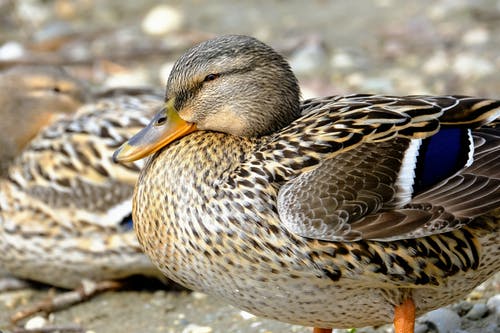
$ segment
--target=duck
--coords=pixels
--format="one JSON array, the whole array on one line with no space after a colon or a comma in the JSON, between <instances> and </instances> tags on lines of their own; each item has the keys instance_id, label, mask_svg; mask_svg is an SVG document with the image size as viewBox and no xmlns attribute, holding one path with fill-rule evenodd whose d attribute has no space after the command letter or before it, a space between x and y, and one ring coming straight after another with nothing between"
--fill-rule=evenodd
<instances>
[{"instance_id":1,"label":"duck","mask_svg":"<svg viewBox=\"0 0 500 333\"><path fill-rule=\"evenodd\" d=\"M114 153L114 161L128 163L149 156L135 186L132 217L139 242L157 268L170 279L188 288L213 295L255 315L313 328L314 333L332 332L332 328L349 328L394 323L396 333L413 333L415 317L458 300L500 269L500 131L498 127L500 100L459 96L389 96L357 94L320 97L301 101L298 82L286 60L269 46L253 37L238 35L224 35L203 42L188 50L175 62L167 82L164 105L147 125Z\"/></svg>"},{"instance_id":2,"label":"duck","mask_svg":"<svg viewBox=\"0 0 500 333\"><path fill-rule=\"evenodd\" d=\"M0 152L0 177L5 175L11 161L19 154L41 129L62 117L69 116L82 105L90 100L91 92L87 84L71 75L61 67L37 65L26 65L24 66L16 66L0 72L0 115L3 119L0 123L0 144L2 148ZM24 121L21 126L14 126L21 121L18 110L23 110L23 116L30 121Z\"/></svg>"},{"instance_id":3,"label":"duck","mask_svg":"<svg viewBox=\"0 0 500 333\"><path fill-rule=\"evenodd\" d=\"M3 156L9 162L0 184L0 269L11 276L65 289L79 289L84 281L95 282L118 280L134 275L157 277L158 272L143 253L132 229L131 202L134 185L143 162L118 165L111 160L112 153L125 140L146 124L162 102L162 94L150 89L110 89L93 93L81 91L73 78L57 69L37 68L25 68L9 71L10 82L25 82L25 89L11 98L3 96L12 108L8 112L11 128L7 129L17 141L12 143L11 157Z\"/></svg>"}]
</instances>

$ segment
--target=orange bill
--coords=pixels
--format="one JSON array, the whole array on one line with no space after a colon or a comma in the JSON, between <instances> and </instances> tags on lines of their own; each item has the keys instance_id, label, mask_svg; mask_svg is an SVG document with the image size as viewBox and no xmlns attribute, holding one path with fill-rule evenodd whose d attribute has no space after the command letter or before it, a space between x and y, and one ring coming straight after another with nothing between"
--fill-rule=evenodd
<instances>
[{"instance_id":1,"label":"orange bill","mask_svg":"<svg viewBox=\"0 0 500 333\"><path fill-rule=\"evenodd\" d=\"M114 152L113 159L116 162L131 162L145 157L157 151L171 142L196 130L196 125L185 121L181 118L174 107L172 99L156 114L148 125L122 145L119 149Z\"/></svg>"}]
</instances>

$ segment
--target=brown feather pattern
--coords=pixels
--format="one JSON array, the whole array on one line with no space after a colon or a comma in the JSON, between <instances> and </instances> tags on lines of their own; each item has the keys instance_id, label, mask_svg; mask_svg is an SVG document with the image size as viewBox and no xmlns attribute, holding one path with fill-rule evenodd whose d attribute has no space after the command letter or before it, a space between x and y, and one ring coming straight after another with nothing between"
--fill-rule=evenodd
<instances>
[{"instance_id":1,"label":"brown feather pattern","mask_svg":"<svg viewBox=\"0 0 500 333\"><path fill-rule=\"evenodd\" d=\"M99 280L120 278L135 274L157 275L156 271L142 252L132 230L123 229L121 222L131 214L131 200L134 184L138 176L141 163L122 165L114 164L110 156L115 148L145 124L162 101L162 96L146 91L134 97L123 93L110 97L102 98L79 108L75 115L60 120L41 131L11 165L5 179L0 179L0 265L12 275L66 288L75 288L85 279Z\"/></svg>"}]
</instances>

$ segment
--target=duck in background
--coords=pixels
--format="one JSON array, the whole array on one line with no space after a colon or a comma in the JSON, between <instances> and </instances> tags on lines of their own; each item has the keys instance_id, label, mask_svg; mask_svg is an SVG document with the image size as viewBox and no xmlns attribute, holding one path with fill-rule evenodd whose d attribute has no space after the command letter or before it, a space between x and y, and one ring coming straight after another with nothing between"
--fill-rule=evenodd
<instances>
[{"instance_id":1,"label":"duck in background","mask_svg":"<svg viewBox=\"0 0 500 333\"><path fill-rule=\"evenodd\" d=\"M159 276L149 259L143 254L132 229L131 202L134 184L138 178L141 162L118 165L112 162L112 153L121 143L146 124L162 101L162 94L146 89L124 89L112 90L91 96L79 90L75 80L57 70L42 68L39 72L19 70L8 73L10 82L25 82L27 101L21 101L22 93L15 94L14 100L9 100L8 95L3 97L11 110L3 111L14 126L10 128L5 124L6 132L16 136L14 142L3 136L2 141L16 145L8 154L18 154L0 180L0 267L13 276L63 288L73 289L79 287L83 280L98 282L114 280L134 275Z\"/></svg>"},{"instance_id":2,"label":"duck in background","mask_svg":"<svg viewBox=\"0 0 500 333\"><path fill-rule=\"evenodd\" d=\"M140 242L155 264L167 277L189 288L220 296L236 306L257 315L296 324L315 327L315 332L331 332L332 327L345 328L385 324L393 319L396 333L413 333L415 316L456 301L500 269L500 131L495 122L500 114L500 100L454 96L411 96L403 97L368 95L331 96L299 102L298 82L286 61L270 47L253 38L245 36L224 36L202 43L189 50L175 63L167 84L165 104L148 125L121 147L114 156L117 161L132 162L155 152L142 171L136 186L133 213L134 225Z\"/></svg>"}]
</instances>

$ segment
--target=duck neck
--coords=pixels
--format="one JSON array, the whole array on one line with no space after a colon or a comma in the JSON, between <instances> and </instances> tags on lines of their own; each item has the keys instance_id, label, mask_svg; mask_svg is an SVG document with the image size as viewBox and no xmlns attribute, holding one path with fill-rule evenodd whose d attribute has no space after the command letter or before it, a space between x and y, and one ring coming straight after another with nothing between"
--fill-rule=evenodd
<instances>
[{"instance_id":1,"label":"duck neck","mask_svg":"<svg viewBox=\"0 0 500 333\"><path fill-rule=\"evenodd\" d=\"M195 132L168 146L159 152L150 159L142 171L136 186L134 197L133 219L140 243L146 248L158 248L157 244L151 244L152 239L140 237L152 228L172 237L180 237L178 230L188 231L192 223L211 225L209 218L199 214L199 210L207 209L207 204L220 194L217 188L224 184L231 174L238 166L255 148L256 140L237 137L231 135L212 132L201 132ZM157 204L168 208L159 217ZM168 244L171 251L175 251L175 243L172 239ZM153 260L157 254L160 257L160 253L154 253ZM151 197L159 199L152 202Z\"/></svg>"},{"instance_id":2,"label":"duck neck","mask_svg":"<svg viewBox=\"0 0 500 333\"><path fill-rule=\"evenodd\" d=\"M165 191L167 188L167 196L180 197L193 200L197 199L202 201L213 195L214 188L223 183L236 168L254 151L258 141L257 139L244 138L221 133L200 131L193 133L170 145L150 159L141 176L140 184L148 184L153 187L149 190Z\"/></svg>"}]
</instances>

